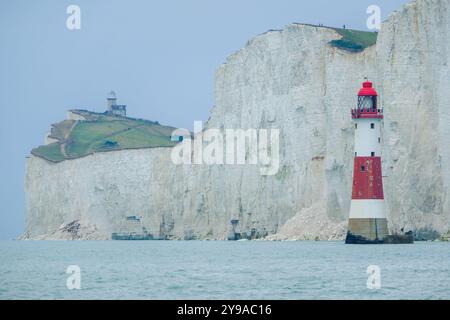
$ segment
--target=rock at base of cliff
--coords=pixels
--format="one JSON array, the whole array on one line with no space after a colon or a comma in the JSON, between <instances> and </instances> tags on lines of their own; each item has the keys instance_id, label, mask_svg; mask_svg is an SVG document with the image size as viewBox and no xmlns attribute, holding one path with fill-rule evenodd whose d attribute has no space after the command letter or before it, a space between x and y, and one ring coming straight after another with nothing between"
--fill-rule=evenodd
<instances>
[{"instance_id":1,"label":"rock at base of cliff","mask_svg":"<svg viewBox=\"0 0 450 320\"><path fill-rule=\"evenodd\" d=\"M62 224L58 230L51 232L47 234L43 234L38 236L31 236L26 233L19 238L21 240L109 240L111 239L110 235L104 234L98 230L97 226L86 223L84 223L79 220L75 220L65 224Z\"/></svg>"},{"instance_id":2,"label":"rock at base of cliff","mask_svg":"<svg viewBox=\"0 0 450 320\"><path fill-rule=\"evenodd\" d=\"M336 221L331 219L326 215L326 211L323 204L316 204L308 208L303 209L283 225L276 234L268 236L266 240L315 240L320 241L324 240L328 241L335 240L344 240L347 230L347 226L346 221Z\"/></svg>"}]
</instances>

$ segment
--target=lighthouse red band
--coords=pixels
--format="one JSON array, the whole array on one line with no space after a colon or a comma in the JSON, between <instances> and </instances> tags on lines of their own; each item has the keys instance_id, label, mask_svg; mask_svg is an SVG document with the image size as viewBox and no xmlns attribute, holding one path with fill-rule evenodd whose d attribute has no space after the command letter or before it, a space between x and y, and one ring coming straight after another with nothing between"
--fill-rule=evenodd
<instances>
[{"instance_id":1,"label":"lighthouse red band","mask_svg":"<svg viewBox=\"0 0 450 320\"><path fill-rule=\"evenodd\" d=\"M356 108L352 109L351 113L355 128L354 170L353 175L353 186L348 229L346 243L360 243L381 242L388 234L387 220L385 214L381 159L381 125L383 117L382 109L378 107L377 99L378 95L371 82L365 81L358 94L358 103Z\"/></svg>"}]
</instances>

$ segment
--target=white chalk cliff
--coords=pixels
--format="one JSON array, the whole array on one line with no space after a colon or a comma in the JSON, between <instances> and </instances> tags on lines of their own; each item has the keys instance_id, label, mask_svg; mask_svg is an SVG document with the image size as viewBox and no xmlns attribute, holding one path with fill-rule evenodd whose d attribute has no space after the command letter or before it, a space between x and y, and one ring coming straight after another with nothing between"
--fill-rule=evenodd
<instances>
[{"instance_id":1,"label":"white chalk cliff","mask_svg":"<svg viewBox=\"0 0 450 320\"><path fill-rule=\"evenodd\" d=\"M241 231L253 230L263 235L267 232L270 239L340 239L344 235L351 197L354 128L351 121L350 110L356 103L356 94L364 77L368 76L380 94L380 102L384 109L383 148L384 187L391 230L412 229L418 234L447 232L450 228L450 4L450 0L418 0L393 13L383 24L376 44L360 53L352 53L330 46L329 41L342 37L332 29L292 23L281 31L270 31L249 41L245 47L232 55L218 68L215 83L215 102L207 128L280 128L280 169L275 176L261 176L258 167L250 165L193 165L175 166L170 159L171 148L157 148L100 153L55 164L35 156L28 158L25 187L26 191L27 225L23 238L56 238L109 239L112 233L127 227L126 216L141 216L139 224L153 234L164 234L171 238L225 239L232 219L238 219ZM77 225L75 233L64 233L75 221Z\"/></svg>"}]
</instances>

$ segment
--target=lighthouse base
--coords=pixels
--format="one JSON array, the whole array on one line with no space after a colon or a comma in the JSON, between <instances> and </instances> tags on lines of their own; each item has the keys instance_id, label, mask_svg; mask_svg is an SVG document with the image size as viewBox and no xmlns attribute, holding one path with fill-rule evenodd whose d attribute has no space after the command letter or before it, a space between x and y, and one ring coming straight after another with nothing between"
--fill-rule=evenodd
<instances>
[{"instance_id":1,"label":"lighthouse base","mask_svg":"<svg viewBox=\"0 0 450 320\"><path fill-rule=\"evenodd\" d=\"M413 243L413 236L411 232L404 235L389 235L386 218L350 218L349 223L348 230L345 242L347 244L392 244Z\"/></svg>"},{"instance_id":2,"label":"lighthouse base","mask_svg":"<svg viewBox=\"0 0 450 320\"><path fill-rule=\"evenodd\" d=\"M349 221L347 238L351 237L362 238L368 241L381 241L389 234L388 229L387 218L350 218Z\"/></svg>"}]
</instances>

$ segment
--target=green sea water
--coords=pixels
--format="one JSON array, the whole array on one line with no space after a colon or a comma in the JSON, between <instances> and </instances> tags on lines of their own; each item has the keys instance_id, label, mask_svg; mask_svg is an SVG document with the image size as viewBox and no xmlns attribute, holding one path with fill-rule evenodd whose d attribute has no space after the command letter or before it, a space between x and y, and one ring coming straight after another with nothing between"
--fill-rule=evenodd
<instances>
[{"instance_id":1,"label":"green sea water","mask_svg":"<svg viewBox=\"0 0 450 320\"><path fill-rule=\"evenodd\" d=\"M440 242L417 242L411 245L346 245L342 242L193 241L0 241L0 299L450 299L450 243ZM379 267L380 289L367 287L368 277L367 268L372 265ZM67 279L75 275L66 273L68 266L78 266L80 289L68 289Z\"/></svg>"}]
</instances>

